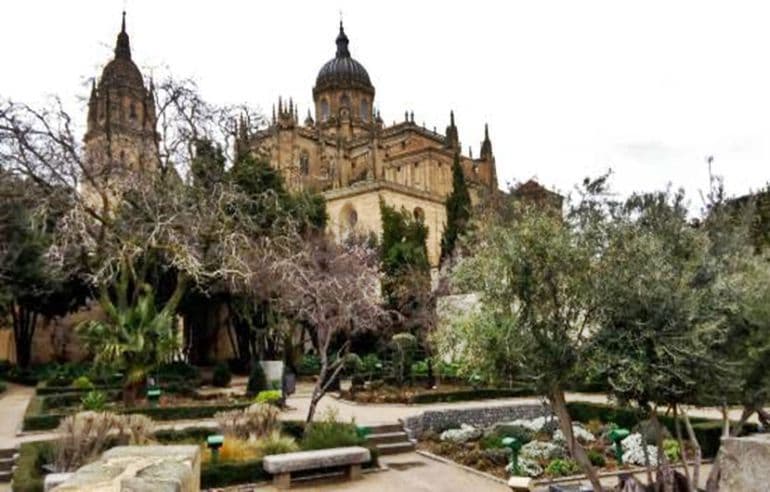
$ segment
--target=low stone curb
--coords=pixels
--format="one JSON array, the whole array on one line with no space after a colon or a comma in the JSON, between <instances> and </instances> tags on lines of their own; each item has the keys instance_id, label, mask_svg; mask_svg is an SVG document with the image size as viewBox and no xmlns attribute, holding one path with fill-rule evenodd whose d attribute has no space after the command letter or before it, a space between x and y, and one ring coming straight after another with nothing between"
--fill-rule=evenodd
<instances>
[{"instance_id":1,"label":"low stone curb","mask_svg":"<svg viewBox=\"0 0 770 492\"><path fill-rule=\"evenodd\" d=\"M448 459L423 450L416 450L416 453L428 458L463 470L507 486L508 482L495 476L458 463Z\"/></svg>"}]
</instances>

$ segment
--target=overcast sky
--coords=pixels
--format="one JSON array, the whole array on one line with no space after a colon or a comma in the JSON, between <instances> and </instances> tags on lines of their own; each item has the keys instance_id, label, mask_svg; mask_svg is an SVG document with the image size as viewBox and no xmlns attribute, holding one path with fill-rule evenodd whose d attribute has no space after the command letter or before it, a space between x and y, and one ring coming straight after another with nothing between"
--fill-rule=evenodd
<instances>
[{"instance_id":1,"label":"overcast sky","mask_svg":"<svg viewBox=\"0 0 770 492\"><path fill-rule=\"evenodd\" d=\"M319 68L334 55L338 21L342 10L352 55L365 66L376 89L375 105L387 123L403 120L404 110L415 111L415 122L443 131L454 108L463 146L478 155L484 123L488 121L501 184L535 178L548 187L568 193L581 178L613 168L615 189L622 193L672 186L685 186L695 210L701 205L698 193L708 185L707 155L714 155L714 172L724 176L729 193L740 194L763 187L770 177L770 8L766 2L541 0L508 2L498 0L450 1L198 1L102 0L84 1L27 0L0 2L0 96L35 103L48 94L59 94L85 117L84 108L75 97L88 95L88 82L110 58L125 4L133 57L140 67L168 65L178 77L194 76L206 98L223 103L247 102L268 111L279 95L299 101L302 118L312 103L312 88Z\"/></svg>"}]
</instances>

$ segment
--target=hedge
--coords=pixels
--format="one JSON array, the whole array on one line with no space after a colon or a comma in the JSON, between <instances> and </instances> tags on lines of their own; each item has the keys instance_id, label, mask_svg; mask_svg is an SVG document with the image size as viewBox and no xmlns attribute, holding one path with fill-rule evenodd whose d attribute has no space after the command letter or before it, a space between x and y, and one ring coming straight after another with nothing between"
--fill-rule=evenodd
<instances>
[{"instance_id":1,"label":"hedge","mask_svg":"<svg viewBox=\"0 0 770 492\"><path fill-rule=\"evenodd\" d=\"M444 402L452 402L515 397L528 396L532 395L531 390L523 389L497 389L485 388L487 389L466 390L415 394L409 398L409 403L416 404L420 404Z\"/></svg>"},{"instance_id":2,"label":"hedge","mask_svg":"<svg viewBox=\"0 0 770 492\"><path fill-rule=\"evenodd\" d=\"M12 492L43 492L43 488L44 476L42 472L42 465L49 461L53 453L53 442L49 441L22 443L19 450L19 455L13 475Z\"/></svg>"},{"instance_id":3,"label":"hedge","mask_svg":"<svg viewBox=\"0 0 770 492\"><path fill-rule=\"evenodd\" d=\"M641 421L646 419L646 415L642 414L637 409L616 407L608 405L582 402L569 402L567 406L571 417L574 421L587 422L591 420L599 420L606 423L612 422L622 427L630 429ZM694 433L701 448L703 458L710 458L715 457L721 443L722 427L722 422L718 420L693 417L690 418ZM674 418L666 415L659 415L659 420L673 435L676 431ZM754 433L758 431L758 425L751 423L746 423L743 429L743 434ZM681 432L685 432L683 427Z\"/></svg>"},{"instance_id":4,"label":"hedge","mask_svg":"<svg viewBox=\"0 0 770 492\"><path fill-rule=\"evenodd\" d=\"M92 388L84 389L71 386L51 386L45 383L39 383L36 388L36 394L39 396L45 396L53 394L66 394L86 393L92 390L109 391L122 391L122 385L96 385ZM196 394L196 387L195 382L183 381L170 381L159 384L159 386L164 392L185 395L189 395Z\"/></svg>"},{"instance_id":5,"label":"hedge","mask_svg":"<svg viewBox=\"0 0 770 492\"><path fill-rule=\"evenodd\" d=\"M247 408L251 403L238 403L226 405L212 405L165 407L142 407L128 409L116 412L122 414L144 414L157 421L211 418L217 412ZM26 431L55 429L63 418L69 414L57 413L43 414L41 397L35 397L30 402L23 423L23 430Z\"/></svg>"}]
</instances>

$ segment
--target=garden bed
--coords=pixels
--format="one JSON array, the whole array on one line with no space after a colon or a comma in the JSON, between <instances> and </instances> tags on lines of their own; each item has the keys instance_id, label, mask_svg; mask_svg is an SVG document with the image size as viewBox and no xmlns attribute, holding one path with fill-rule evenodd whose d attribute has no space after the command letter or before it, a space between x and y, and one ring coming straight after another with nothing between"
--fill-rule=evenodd
<instances>
[{"instance_id":1,"label":"garden bed","mask_svg":"<svg viewBox=\"0 0 770 492\"><path fill-rule=\"evenodd\" d=\"M503 437L515 437L523 446L519 453L519 470L515 473L538 479L554 479L580 473L580 469L568 454L563 436L554 417L531 418L498 423L483 429L459 423L440 433L432 431L422 432L417 448L506 480L511 475L510 452L503 444ZM658 453L650 422L643 420L635 410L587 403L570 403L570 413L574 418L573 431L583 446L597 471L603 473L632 470L645 464L645 448L654 466ZM721 421L692 418L692 423L704 458L714 457L718 449L721 436ZM659 418L664 428L663 452L672 463L679 463L683 451L674 436L675 432L673 419L662 414ZM628 429L631 433L622 440L623 462L617 460L613 443L610 439L610 432L620 427ZM685 439L684 450L689 459L695 455ZM756 426L748 425L745 432L756 432Z\"/></svg>"},{"instance_id":2,"label":"garden bed","mask_svg":"<svg viewBox=\"0 0 770 492\"><path fill-rule=\"evenodd\" d=\"M427 388L423 385L406 385L401 387L390 385L383 385L364 389L344 390L340 392L341 398L359 403L390 403L413 404L423 404L468 401L531 396L532 392L524 389L474 388L466 385L443 384L440 388L433 389Z\"/></svg>"},{"instance_id":3,"label":"garden bed","mask_svg":"<svg viewBox=\"0 0 770 492\"><path fill-rule=\"evenodd\" d=\"M306 424L302 421L280 421L281 434L296 440L301 449L319 449L349 445L363 445L364 439L356 435L354 425L346 423L322 421L317 424L316 430L306 437ZM262 466L262 459L224 460L214 463L204 458L201 467L201 488L218 488L241 484L246 484L269 480L271 476L265 472ZM13 492L42 492L46 471L43 467L53 462L55 440L21 444L19 457L13 479ZM206 427L192 427L180 430L165 429L154 432L153 439L161 444L197 444L203 446L207 437L216 431ZM371 449L372 459L364 468L378 467L378 455L375 449ZM203 448L204 455L209 451Z\"/></svg>"}]
</instances>

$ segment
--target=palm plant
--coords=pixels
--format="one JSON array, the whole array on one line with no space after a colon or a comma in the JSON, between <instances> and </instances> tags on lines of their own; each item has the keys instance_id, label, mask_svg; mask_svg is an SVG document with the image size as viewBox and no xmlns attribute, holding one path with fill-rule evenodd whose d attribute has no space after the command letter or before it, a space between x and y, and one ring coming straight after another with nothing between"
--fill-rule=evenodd
<instances>
[{"instance_id":1,"label":"palm plant","mask_svg":"<svg viewBox=\"0 0 770 492\"><path fill-rule=\"evenodd\" d=\"M79 334L84 344L93 355L95 364L120 369L124 373L123 400L128 405L134 404L138 391L149 374L160 364L171 358L181 346L178 334L174 328L174 302L168 302L160 312L156 305L154 292L150 286L144 284L139 291L135 302L131 304L120 302L116 305L103 299L101 303L105 310L107 319L103 321L93 320L85 323L79 327Z\"/></svg>"}]
</instances>

